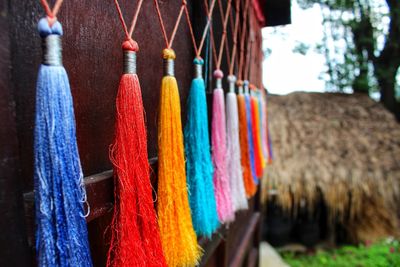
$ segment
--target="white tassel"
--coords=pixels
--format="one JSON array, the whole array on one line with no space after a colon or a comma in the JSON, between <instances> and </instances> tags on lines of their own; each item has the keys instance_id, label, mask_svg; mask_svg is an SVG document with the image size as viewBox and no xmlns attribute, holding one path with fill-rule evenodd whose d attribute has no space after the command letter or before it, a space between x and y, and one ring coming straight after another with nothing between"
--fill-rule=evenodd
<instances>
[{"instance_id":1,"label":"white tassel","mask_svg":"<svg viewBox=\"0 0 400 267\"><path fill-rule=\"evenodd\" d=\"M230 87L230 92L226 96L226 103L227 125L227 158L228 172L231 190L231 194L232 204L235 211L246 209L248 208L248 204L245 191L242 172L241 165L240 151L239 134L238 109L237 102L237 97L234 91L235 81L236 80L235 76L228 76L228 80Z\"/></svg>"}]
</instances>

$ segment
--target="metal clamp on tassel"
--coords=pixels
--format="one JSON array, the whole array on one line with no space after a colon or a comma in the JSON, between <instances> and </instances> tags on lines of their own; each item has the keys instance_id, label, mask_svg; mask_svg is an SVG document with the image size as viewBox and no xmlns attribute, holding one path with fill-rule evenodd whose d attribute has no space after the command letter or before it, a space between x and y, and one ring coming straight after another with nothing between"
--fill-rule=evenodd
<instances>
[{"instance_id":1,"label":"metal clamp on tassel","mask_svg":"<svg viewBox=\"0 0 400 267\"><path fill-rule=\"evenodd\" d=\"M63 34L63 30L61 25L57 20L51 27L46 17L39 20L38 29L39 33L42 38L42 47L43 51L42 60L43 65L52 66L62 66L62 48L61 37Z\"/></svg>"},{"instance_id":2,"label":"metal clamp on tassel","mask_svg":"<svg viewBox=\"0 0 400 267\"><path fill-rule=\"evenodd\" d=\"M165 49L163 50L164 68L164 76L174 76L174 61L176 57L175 52L171 49Z\"/></svg>"},{"instance_id":3,"label":"metal clamp on tassel","mask_svg":"<svg viewBox=\"0 0 400 267\"><path fill-rule=\"evenodd\" d=\"M123 53L124 57L123 62L123 73L126 74L136 74L136 52L127 50L124 50Z\"/></svg>"},{"instance_id":4,"label":"metal clamp on tassel","mask_svg":"<svg viewBox=\"0 0 400 267\"><path fill-rule=\"evenodd\" d=\"M239 94L243 94L244 92L243 88L243 84L244 84L242 80L238 80L236 83L238 88L238 92Z\"/></svg>"},{"instance_id":5,"label":"metal clamp on tassel","mask_svg":"<svg viewBox=\"0 0 400 267\"><path fill-rule=\"evenodd\" d=\"M174 60L172 59L164 59L164 76L174 76Z\"/></svg>"},{"instance_id":6,"label":"metal clamp on tassel","mask_svg":"<svg viewBox=\"0 0 400 267\"><path fill-rule=\"evenodd\" d=\"M44 65L55 66L62 66L62 52L61 39L60 35L55 34L51 34L42 38L42 42L43 54L42 62Z\"/></svg>"},{"instance_id":7,"label":"metal clamp on tassel","mask_svg":"<svg viewBox=\"0 0 400 267\"><path fill-rule=\"evenodd\" d=\"M235 92L235 88L236 76L232 75L228 75L227 79L229 86L229 92L233 93Z\"/></svg>"},{"instance_id":8,"label":"metal clamp on tassel","mask_svg":"<svg viewBox=\"0 0 400 267\"><path fill-rule=\"evenodd\" d=\"M224 76L222 71L218 69L214 71L213 75L216 80L216 89L222 89L222 79Z\"/></svg>"},{"instance_id":9,"label":"metal clamp on tassel","mask_svg":"<svg viewBox=\"0 0 400 267\"><path fill-rule=\"evenodd\" d=\"M248 80L244 80L243 82L244 90L245 94L249 94L249 81Z\"/></svg>"},{"instance_id":10,"label":"metal clamp on tassel","mask_svg":"<svg viewBox=\"0 0 400 267\"><path fill-rule=\"evenodd\" d=\"M194 59L194 66L195 64L194 73L195 71L194 76L196 78L202 78L202 67L204 63L203 59L199 58L195 58L197 59Z\"/></svg>"}]
</instances>

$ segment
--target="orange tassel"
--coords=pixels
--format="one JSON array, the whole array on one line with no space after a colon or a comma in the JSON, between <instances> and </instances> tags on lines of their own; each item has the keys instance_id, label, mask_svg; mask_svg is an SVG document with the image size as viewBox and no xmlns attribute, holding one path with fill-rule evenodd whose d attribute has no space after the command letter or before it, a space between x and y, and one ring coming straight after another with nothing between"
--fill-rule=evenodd
<instances>
[{"instance_id":1,"label":"orange tassel","mask_svg":"<svg viewBox=\"0 0 400 267\"><path fill-rule=\"evenodd\" d=\"M239 93L237 98L238 100L239 124L240 147L241 153L241 161L243 172L243 178L246 192L246 196L249 198L256 194L257 188L254 182L251 174L249 152L248 143L247 124L246 115L245 98L243 94Z\"/></svg>"}]
</instances>

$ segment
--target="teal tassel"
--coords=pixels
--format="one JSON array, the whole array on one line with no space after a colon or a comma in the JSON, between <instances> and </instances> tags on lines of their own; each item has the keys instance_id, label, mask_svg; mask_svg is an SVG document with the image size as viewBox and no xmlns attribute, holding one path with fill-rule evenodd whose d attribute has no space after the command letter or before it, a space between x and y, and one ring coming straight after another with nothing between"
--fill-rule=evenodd
<instances>
[{"instance_id":1,"label":"teal tassel","mask_svg":"<svg viewBox=\"0 0 400 267\"><path fill-rule=\"evenodd\" d=\"M187 104L187 122L184 130L187 180L189 191L189 197L193 224L197 235L202 235L210 238L212 234L219 226L216 204L214 193L213 178L213 169L211 157L209 137L208 124L207 108L204 79L202 78L201 71L203 60L195 58L194 62L196 69L196 76L192 81Z\"/></svg>"}]
</instances>

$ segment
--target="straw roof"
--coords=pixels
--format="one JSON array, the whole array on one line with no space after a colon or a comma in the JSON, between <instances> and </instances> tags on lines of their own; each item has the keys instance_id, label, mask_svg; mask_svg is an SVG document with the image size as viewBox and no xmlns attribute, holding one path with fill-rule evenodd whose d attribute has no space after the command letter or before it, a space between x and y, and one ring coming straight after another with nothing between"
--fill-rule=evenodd
<instances>
[{"instance_id":1,"label":"straw roof","mask_svg":"<svg viewBox=\"0 0 400 267\"><path fill-rule=\"evenodd\" d=\"M294 211L304 200L310 208L322 197L329 211L330 219L342 222L352 236L354 240L374 240L384 236L397 234L398 224L397 216L400 191L400 126L392 115L380 104L371 100L368 96L356 94L351 95L328 93L293 93L286 96L270 96L268 104L269 120L274 156L274 161L268 170L268 188L276 189L279 204L287 210Z\"/></svg>"}]
</instances>

